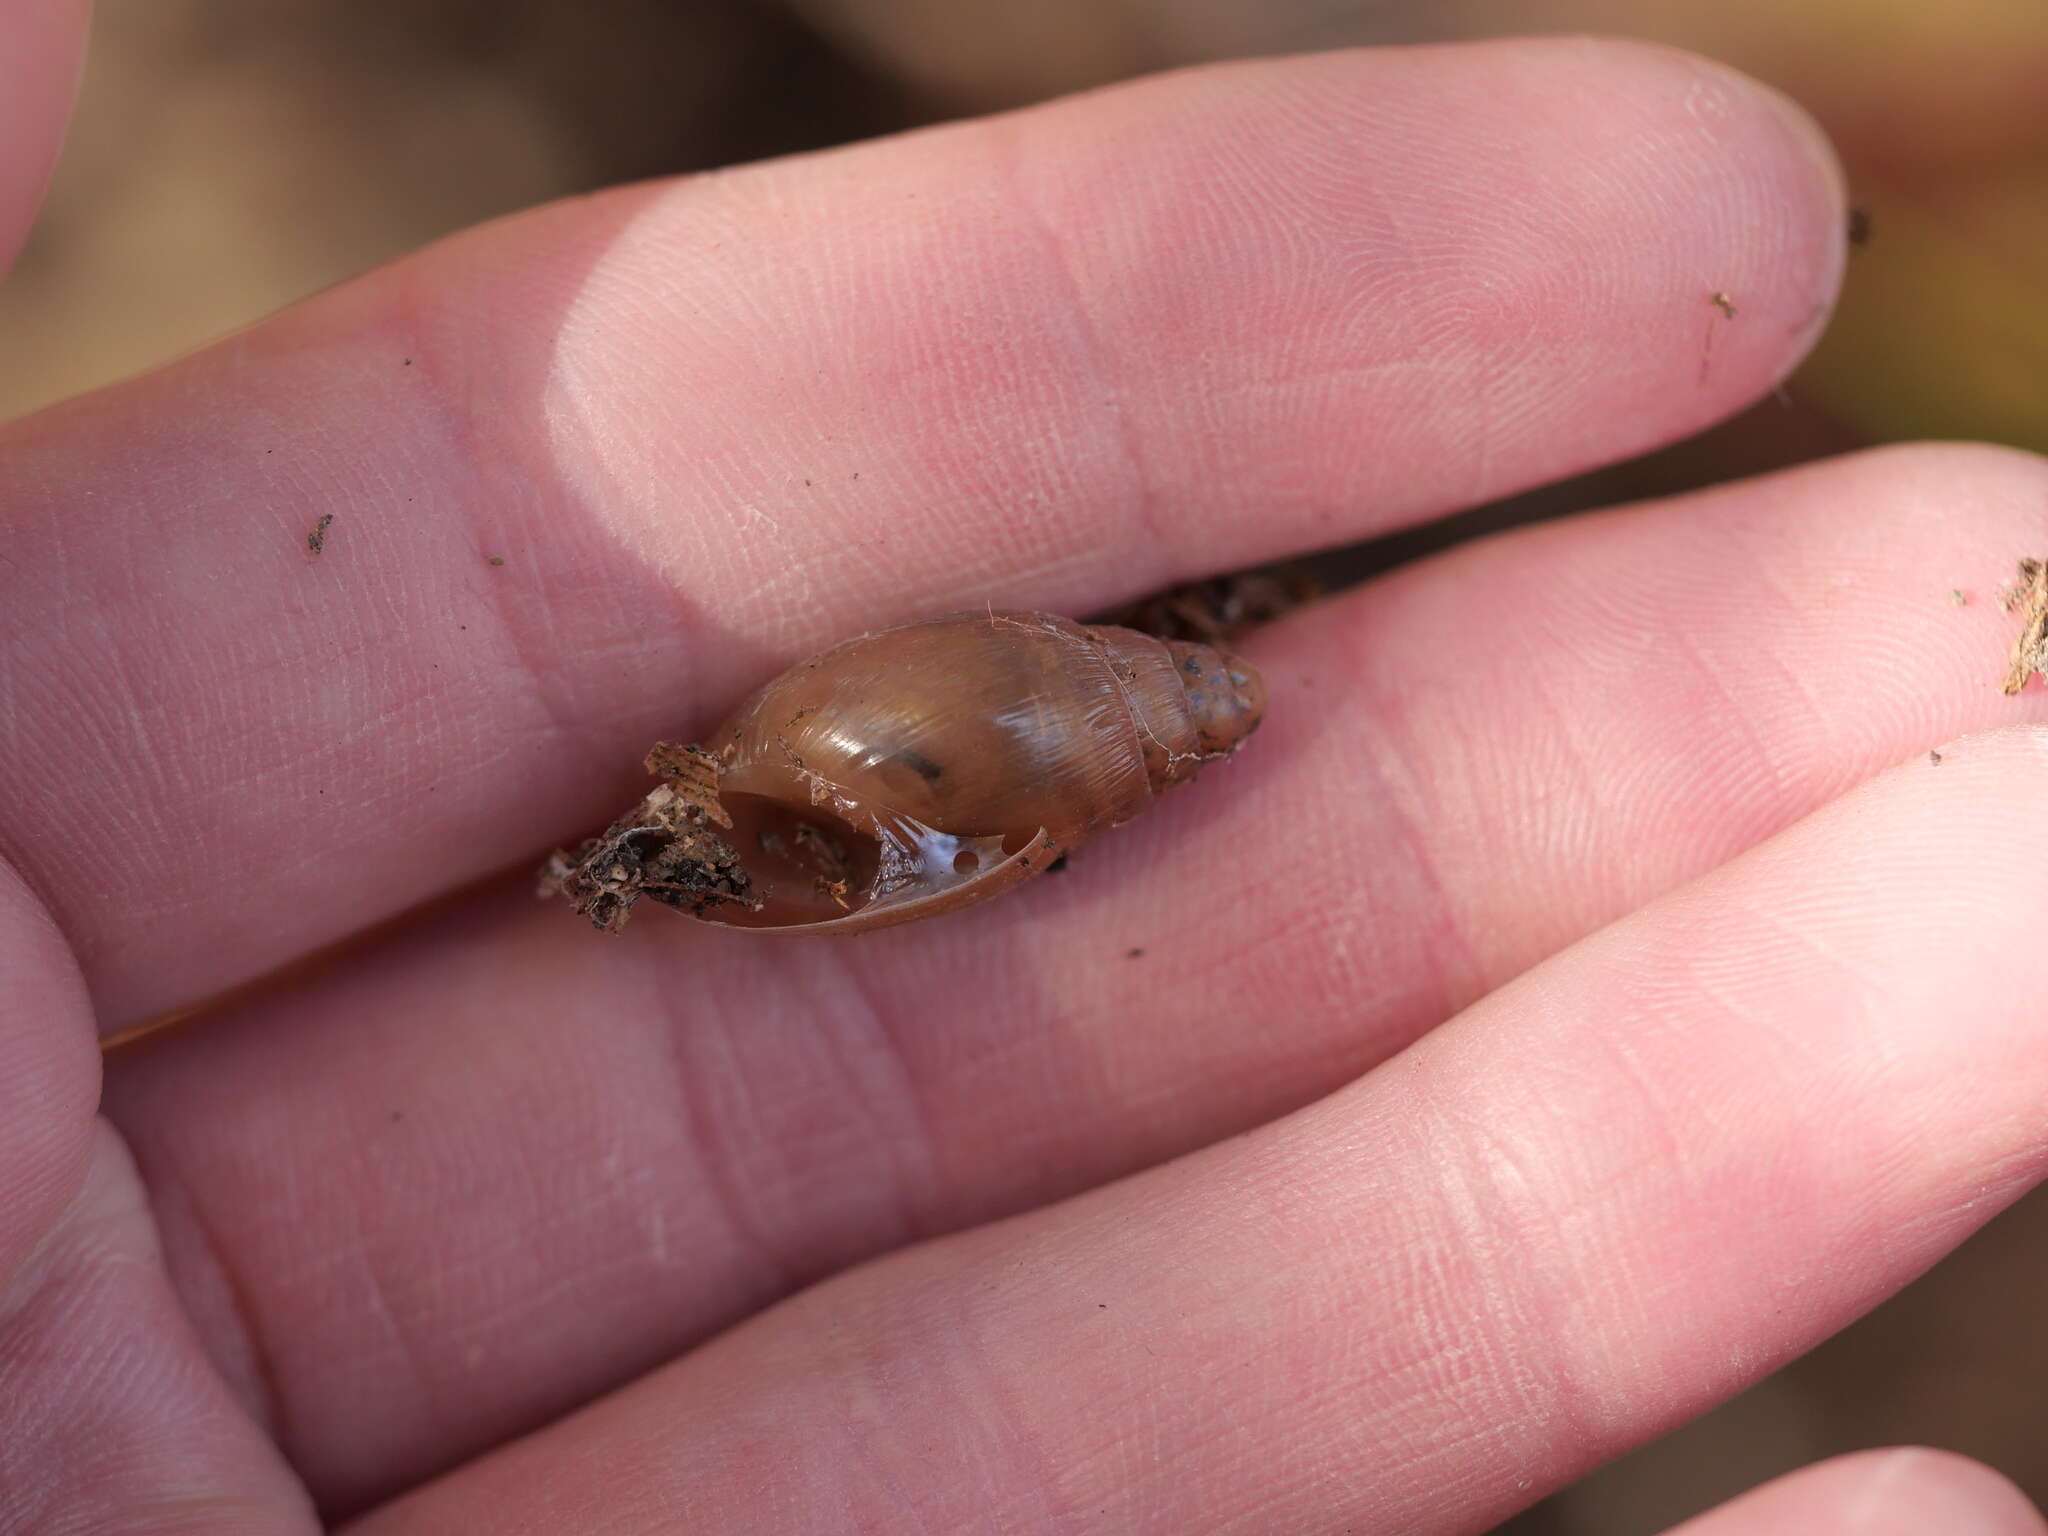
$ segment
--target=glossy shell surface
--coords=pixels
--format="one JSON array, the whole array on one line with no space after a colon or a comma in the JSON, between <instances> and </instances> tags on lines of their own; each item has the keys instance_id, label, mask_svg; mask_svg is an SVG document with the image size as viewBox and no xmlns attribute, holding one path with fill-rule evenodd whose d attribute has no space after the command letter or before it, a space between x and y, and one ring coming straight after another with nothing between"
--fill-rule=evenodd
<instances>
[{"instance_id":1,"label":"glossy shell surface","mask_svg":"<svg viewBox=\"0 0 2048 1536\"><path fill-rule=\"evenodd\" d=\"M979 900L1024 879L1089 837L1144 812L1164 789L1235 749L1264 713L1264 687L1251 665L1219 649L1041 614L998 611L952 615L863 635L801 663L750 697L705 745L723 764L719 797L734 820L735 844L765 903L757 913L731 908L706 915L735 926L843 933L902 922Z\"/></svg>"}]
</instances>

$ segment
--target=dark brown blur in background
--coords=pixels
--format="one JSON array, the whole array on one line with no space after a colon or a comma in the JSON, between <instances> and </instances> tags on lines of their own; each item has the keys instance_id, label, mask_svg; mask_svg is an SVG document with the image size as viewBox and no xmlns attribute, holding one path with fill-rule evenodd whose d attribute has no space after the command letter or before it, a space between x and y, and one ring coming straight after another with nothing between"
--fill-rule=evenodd
<instances>
[{"instance_id":1,"label":"dark brown blur in background","mask_svg":"<svg viewBox=\"0 0 2048 1536\"><path fill-rule=\"evenodd\" d=\"M0 301L0 419L148 366L455 228L556 196L628 179L741 161L1024 103L1174 64L1276 51L1550 31L1600 31L1658 39L1706 52L1783 87L1835 134L1873 238L1853 255L1844 306L1815 356L1785 392L1694 442L1380 545L1346 563L1367 570L1484 526L1723 480L1865 443L1931 436L1989 439L2048 451L2048 0L1240 0L373 0L102 0L82 102L48 207ZM2048 1448L2035 1415L2048 1362L2048 1317L2034 1302L2048 1273L2048 1197L2035 1196L1874 1316L1701 1422L1622 1461L1511 1524L1515 1536L1618 1536L1656 1530L1771 1475L1837 1451L1904 1441L1946 1446L1985 1459L2048 1503Z\"/></svg>"}]
</instances>

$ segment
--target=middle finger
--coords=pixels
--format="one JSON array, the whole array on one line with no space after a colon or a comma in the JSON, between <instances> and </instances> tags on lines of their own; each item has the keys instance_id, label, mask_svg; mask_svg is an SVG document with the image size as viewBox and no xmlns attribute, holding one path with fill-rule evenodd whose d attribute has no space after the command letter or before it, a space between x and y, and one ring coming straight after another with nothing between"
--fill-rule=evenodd
<instances>
[{"instance_id":1,"label":"middle finger","mask_svg":"<svg viewBox=\"0 0 2048 1536\"><path fill-rule=\"evenodd\" d=\"M1455 552L1275 629L1258 647L1275 699L1270 725L1243 757L1037 887L955 920L851 944L768 944L647 915L614 944L510 892L391 941L344 977L307 983L113 1065L108 1099L159 1197L171 1265L215 1351L329 1502L354 1503L563 1410L815 1277L885 1248L1059 1196L1270 1118L1353 1076L1530 962L1776 830L1884 764L1942 737L2048 711L1997 692L2010 623L1989 598L2014 552L2039 544L2047 479L2038 460L1986 449L1893 450L1694 497L1521 533Z\"/></svg>"}]
</instances>

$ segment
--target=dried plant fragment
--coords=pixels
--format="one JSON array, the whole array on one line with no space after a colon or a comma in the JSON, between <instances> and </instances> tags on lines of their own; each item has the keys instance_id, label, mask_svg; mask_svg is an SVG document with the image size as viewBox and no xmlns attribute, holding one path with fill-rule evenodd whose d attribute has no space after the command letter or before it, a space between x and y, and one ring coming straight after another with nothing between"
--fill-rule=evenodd
<instances>
[{"instance_id":1,"label":"dried plant fragment","mask_svg":"<svg viewBox=\"0 0 2048 1536\"><path fill-rule=\"evenodd\" d=\"M1717 325L1716 321L1709 319L1704 336L1699 363L1698 381L1703 385L1708 378ZM1722 291L1716 290L1707 294L1708 302L1719 312L1722 322L1732 321L1738 313L1737 307L1731 296Z\"/></svg>"},{"instance_id":2,"label":"dried plant fragment","mask_svg":"<svg viewBox=\"0 0 2048 1536\"><path fill-rule=\"evenodd\" d=\"M2019 561L2017 583L2005 593L2005 606L2008 611L2020 611L2023 616L2022 629L2014 644L2003 690L2008 695L2019 693L2033 674L2040 673L2048 680L2048 562L2035 557Z\"/></svg>"},{"instance_id":3,"label":"dried plant fragment","mask_svg":"<svg viewBox=\"0 0 2048 1536\"><path fill-rule=\"evenodd\" d=\"M627 814L571 852L555 851L541 872L540 895L562 895L599 930L616 933L623 928L635 903L642 895L699 916L715 906L736 905L754 910L761 904L734 848L714 829L729 829L732 822L719 801L720 761L698 747L658 743L648 755L644 767L664 781Z\"/></svg>"},{"instance_id":4,"label":"dried plant fragment","mask_svg":"<svg viewBox=\"0 0 2048 1536\"><path fill-rule=\"evenodd\" d=\"M1182 585L1112 611L1101 622L1123 626L1166 640L1228 646L1263 624L1273 622L1321 595L1321 584L1304 569L1282 565Z\"/></svg>"}]
</instances>

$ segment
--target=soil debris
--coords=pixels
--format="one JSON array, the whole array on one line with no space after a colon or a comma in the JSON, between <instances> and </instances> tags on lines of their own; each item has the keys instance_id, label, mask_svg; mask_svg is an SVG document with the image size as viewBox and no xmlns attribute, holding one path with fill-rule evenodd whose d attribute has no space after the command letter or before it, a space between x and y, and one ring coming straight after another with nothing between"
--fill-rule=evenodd
<instances>
[{"instance_id":1,"label":"soil debris","mask_svg":"<svg viewBox=\"0 0 2048 1536\"><path fill-rule=\"evenodd\" d=\"M2020 611L2023 616L2022 629L2014 644L2003 690L2008 695L2019 694L2033 674L2040 673L2048 682L2048 561L2038 558L2025 558L2018 563L2018 582L2006 592L2004 602L2007 611Z\"/></svg>"},{"instance_id":2,"label":"soil debris","mask_svg":"<svg viewBox=\"0 0 2048 1536\"><path fill-rule=\"evenodd\" d=\"M645 761L645 768L664 781L623 817L572 851L555 851L540 872L539 895L564 897L599 930L616 934L624 927L636 902L642 895L699 916L714 905L735 904L757 910L761 903L735 851L716 829L729 829L732 821L719 801L718 784L723 768L718 758L698 747L658 742Z\"/></svg>"},{"instance_id":3,"label":"soil debris","mask_svg":"<svg viewBox=\"0 0 2048 1536\"><path fill-rule=\"evenodd\" d=\"M322 514L307 535L306 544L310 554L317 556L323 553L327 530L334 520L334 514Z\"/></svg>"}]
</instances>

